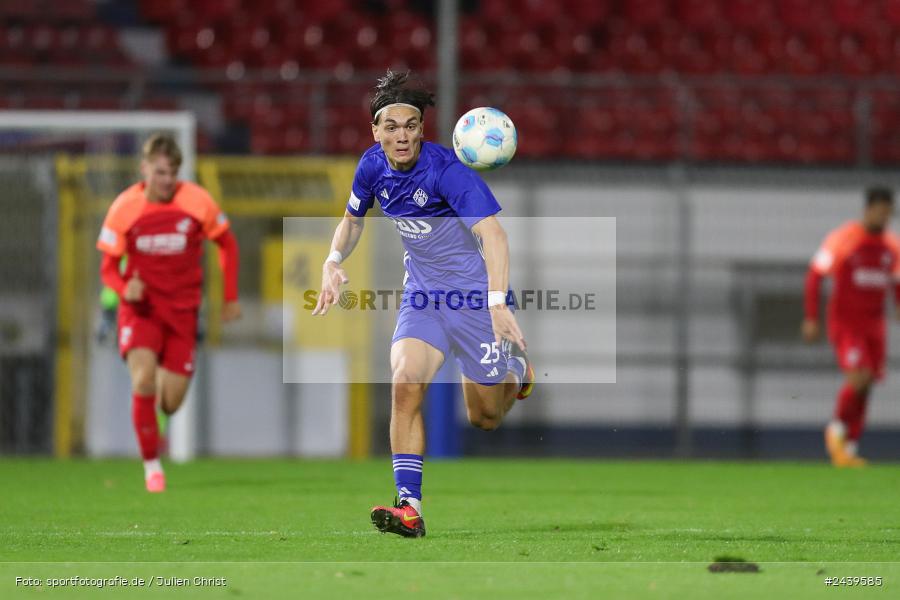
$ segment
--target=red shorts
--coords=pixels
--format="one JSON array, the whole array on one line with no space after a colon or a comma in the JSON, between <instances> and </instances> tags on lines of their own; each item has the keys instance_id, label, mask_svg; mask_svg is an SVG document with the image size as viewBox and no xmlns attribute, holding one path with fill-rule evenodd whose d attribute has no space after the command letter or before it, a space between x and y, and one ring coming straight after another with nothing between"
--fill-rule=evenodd
<instances>
[{"instance_id":1,"label":"red shorts","mask_svg":"<svg viewBox=\"0 0 900 600\"><path fill-rule=\"evenodd\" d=\"M118 321L118 333L119 349L122 357L126 358L129 351L135 348L148 348L156 354L160 365L167 370L190 377L194 371L194 356L197 328L197 309L169 309L161 310L155 307L149 308L143 307L137 308L126 302L121 302L119 306Z\"/></svg>"},{"instance_id":2,"label":"red shorts","mask_svg":"<svg viewBox=\"0 0 900 600\"><path fill-rule=\"evenodd\" d=\"M877 380L884 376L884 370L886 354L886 332L884 327L874 328L847 328L835 328L831 336L839 367L844 371L859 369L866 369L871 371Z\"/></svg>"}]
</instances>

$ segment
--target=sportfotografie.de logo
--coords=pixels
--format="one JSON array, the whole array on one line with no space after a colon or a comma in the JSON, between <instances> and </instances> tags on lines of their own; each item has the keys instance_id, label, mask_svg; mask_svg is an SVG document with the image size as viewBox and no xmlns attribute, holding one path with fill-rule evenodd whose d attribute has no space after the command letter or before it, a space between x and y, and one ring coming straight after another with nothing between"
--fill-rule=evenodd
<instances>
[{"instance_id":1,"label":"sportfotografie.de logo","mask_svg":"<svg viewBox=\"0 0 900 600\"><path fill-rule=\"evenodd\" d=\"M337 304L344 310L397 310L405 304L416 310L481 310L487 308L487 293L482 290L409 290L362 289L341 291ZM544 311L597 311L598 292L570 292L554 289L524 289L519 291L509 290L506 299L507 305L521 311L533 310ZM308 289L303 292L304 303L303 308L310 311L315 308L318 297L318 290Z\"/></svg>"}]
</instances>

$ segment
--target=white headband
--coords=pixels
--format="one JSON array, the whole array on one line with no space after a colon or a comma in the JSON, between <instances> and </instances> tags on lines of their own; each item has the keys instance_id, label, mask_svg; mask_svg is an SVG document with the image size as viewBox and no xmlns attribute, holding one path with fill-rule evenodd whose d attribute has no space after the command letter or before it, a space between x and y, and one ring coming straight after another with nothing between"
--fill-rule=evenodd
<instances>
[{"instance_id":1,"label":"white headband","mask_svg":"<svg viewBox=\"0 0 900 600\"><path fill-rule=\"evenodd\" d=\"M397 102L399 103L394 103L386 105L378 110L373 117L373 123L377 122L379 114L386 109L391 107L400 106L404 106L409 107L415 109L421 116L421 110L417 107L413 105L407 103Z\"/></svg>"}]
</instances>

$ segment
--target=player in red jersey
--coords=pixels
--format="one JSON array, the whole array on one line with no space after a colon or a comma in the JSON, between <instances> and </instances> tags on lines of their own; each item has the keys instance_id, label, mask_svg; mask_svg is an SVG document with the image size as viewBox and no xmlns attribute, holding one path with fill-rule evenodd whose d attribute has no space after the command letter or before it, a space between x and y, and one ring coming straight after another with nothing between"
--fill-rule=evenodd
<instances>
[{"instance_id":1,"label":"player in red jersey","mask_svg":"<svg viewBox=\"0 0 900 600\"><path fill-rule=\"evenodd\" d=\"M159 460L159 435L156 416L156 406L170 416L182 405L194 368L194 351L203 275L201 263L204 239L217 243L224 280L223 322L232 321L242 316L237 292L238 247L226 217L206 190L193 183L176 179L183 156L174 139L167 135L157 134L145 141L141 166L142 182L134 184L119 195L108 210L96 246L102 252L101 273L102 282L119 294L118 337L119 349L128 366L133 394L132 418L145 469L145 481L148 491L161 493L165 488L165 479ZM128 257L126 272L119 274L119 259L125 253Z\"/></svg>"},{"instance_id":2,"label":"player in red jersey","mask_svg":"<svg viewBox=\"0 0 900 600\"><path fill-rule=\"evenodd\" d=\"M835 350L838 364L847 379L838 394L833 418L824 431L826 448L834 465L841 467L863 466L866 462L858 456L858 441L862 433L868 398L872 384L882 378L886 352L885 295L889 287L893 287L896 304L900 307L900 240L887 229L894 207L893 192L885 188L872 188L867 191L862 221L851 221L834 230L827 236L810 264L805 287L805 318L802 325L803 338L810 343L819 337L819 294L821 279L830 276L834 283L827 310L828 336Z\"/></svg>"}]
</instances>

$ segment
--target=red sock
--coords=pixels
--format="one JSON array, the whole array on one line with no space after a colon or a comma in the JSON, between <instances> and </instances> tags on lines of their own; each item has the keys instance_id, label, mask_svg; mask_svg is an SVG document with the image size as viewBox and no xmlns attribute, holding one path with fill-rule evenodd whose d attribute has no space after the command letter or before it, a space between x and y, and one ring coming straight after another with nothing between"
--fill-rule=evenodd
<instances>
[{"instance_id":1,"label":"red sock","mask_svg":"<svg viewBox=\"0 0 900 600\"><path fill-rule=\"evenodd\" d=\"M849 384L845 384L838 393L837 403L834 408L834 418L849 427L850 423L854 421L859 410L859 395L853 387Z\"/></svg>"},{"instance_id":2,"label":"red sock","mask_svg":"<svg viewBox=\"0 0 900 600\"><path fill-rule=\"evenodd\" d=\"M859 400L856 407L857 408L856 412L853 416L852 420L848 422L847 433L847 439L851 441L858 441L861 436L865 420L868 398L868 394L859 394Z\"/></svg>"},{"instance_id":3,"label":"red sock","mask_svg":"<svg viewBox=\"0 0 900 600\"><path fill-rule=\"evenodd\" d=\"M146 396L134 393L132 409L133 424L140 449L141 455L144 460L150 460L158 458L159 444L159 435L155 405L155 396L151 395Z\"/></svg>"}]
</instances>

